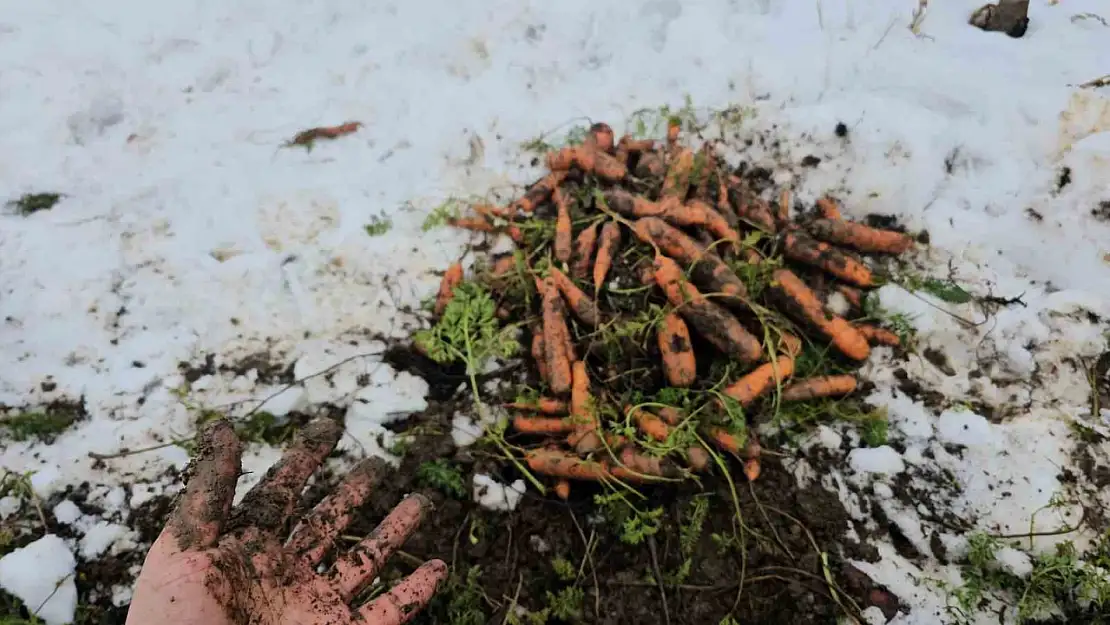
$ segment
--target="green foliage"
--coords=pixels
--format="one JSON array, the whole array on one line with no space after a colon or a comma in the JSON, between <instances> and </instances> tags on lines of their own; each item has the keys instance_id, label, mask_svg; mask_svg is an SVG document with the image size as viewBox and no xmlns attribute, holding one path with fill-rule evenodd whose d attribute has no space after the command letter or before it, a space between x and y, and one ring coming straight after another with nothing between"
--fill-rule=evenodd
<instances>
[{"instance_id":1,"label":"green foliage","mask_svg":"<svg viewBox=\"0 0 1110 625\"><path fill-rule=\"evenodd\" d=\"M460 217L461 201L455 198L449 198L433 209L425 219L421 226L422 232L427 232L433 229L447 225L450 220Z\"/></svg>"},{"instance_id":2,"label":"green foliage","mask_svg":"<svg viewBox=\"0 0 1110 625\"><path fill-rule=\"evenodd\" d=\"M543 155L551 151L556 150L562 147L578 145L582 144L587 136L589 130L588 126L581 124L577 124L570 127L561 137L549 139L548 133L538 136L522 144L522 151Z\"/></svg>"},{"instance_id":3,"label":"green foliage","mask_svg":"<svg viewBox=\"0 0 1110 625\"><path fill-rule=\"evenodd\" d=\"M908 351L914 351L917 342L916 329L913 325L912 318L904 313L892 313L882 308L879 304L876 296L872 294L866 294L862 302L862 311L866 317L877 321L897 335L903 347Z\"/></svg>"},{"instance_id":4,"label":"green foliage","mask_svg":"<svg viewBox=\"0 0 1110 625\"><path fill-rule=\"evenodd\" d=\"M857 423L859 428L861 440L867 447L878 447L887 444L889 433L889 423L887 411L883 407L865 412L858 411L848 416L847 420Z\"/></svg>"},{"instance_id":5,"label":"green foliage","mask_svg":"<svg viewBox=\"0 0 1110 625\"><path fill-rule=\"evenodd\" d=\"M0 434L16 441L23 441L34 439L50 442L59 434L67 429L81 417L81 411L75 406L57 405L44 410L30 411L0 416Z\"/></svg>"},{"instance_id":6,"label":"green foliage","mask_svg":"<svg viewBox=\"0 0 1110 625\"><path fill-rule=\"evenodd\" d=\"M680 551L684 558L683 562L672 577L671 584L683 584L689 576L693 566L693 554L701 537L709 510L709 496L697 496L690 501L689 508L681 522L679 543Z\"/></svg>"},{"instance_id":7,"label":"green foliage","mask_svg":"<svg viewBox=\"0 0 1110 625\"><path fill-rule=\"evenodd\" d=\"M63 195L58 193L47 192L45 193L37 193L25 194L18 199L8 202L7 206L14 208L18 214L25 217L40 211L50 209L59 202Z\"/></svg>"},{"instance_id":8,"label":"green foliage","mask_svg":"<svg viewBox=\"0 0 1110 625\"><path fill-rule=\"evenodd\" d=\"M556 557L551 559L551 564L554 571L558 578L563 581L573 581L577 576L577 571L574 564L562 557Z\"/></svg>"},{"instance_id":9,"label":"green foliage","mask_svg":"<svg viewBox=\"0 0 1110 625\"><path fill-rule=\"evenodd\" d=\"M386 233L392 228L393 224L392 220L387 217L373 216L368 224L363 227L369 236L374 237L382 235Z\"/></svg>"},{"instance_id":10,"label":"green foliage","mask_svg":"<svg viewBox=\"0 0 1110 625\"><path fill-rule=\"evenodd\" d=\"M467 571L464 579L453 573L443 588L436 596L429 607L429 612L440 617L433 622L445 622L449 625L485 625L488 618L483 607L483 592L480 584L481 570L480 566L472 566Z\"/></svg>"},{"instance_id":11,"label":"green foliage","mask_svg":"<svg viewBox=\"0 0 1110 625\"><path fill-rule=\"evenodd\" d=\"M442 458L422 463L417 470L417 480L421 485L438 489L450 496L463 500L467 495L465 480L460 469Z\"/></svg>"},{"instance_id":12,"label":"green foliage","mask_svg":"<svg viewBox=\"0 0 1110 625\"><path fill-rule=\"evenodd\" d=\"M456 287L453 297L440 320L433 328L416 333L415 340L430 358L441 363L466 362L469 375L476 375L490 358L507 358L517 353L520 347L511 328L502 329L496 316L496 304L484 287L474 282L465 282Z\"/></svg>"},{"instance_id":13,"label":"green foliage","mask_svg":"<svg viewBox=\"0 0 1110 625\"><path fill-rule=\"evenodd\" d=\"M613 525L621 541L627 544L634 545L640 544L648 537L657 534L661 528L662 519L664 511L661 507L650 510L642 510L632 505L620 492L613 492L606 495L598 494L594 496L594 502Z\"/></svg>"},{"instance_id":14,"label":"green foliage","mask_svg":"<svg viewBox=\"0 0 1110 625\"><path fill-rule=\"evenodd\" d=\"M575 621L581 619L583 615L583 607L585 595L583 589L575 586L569 586L556 593L546 592L547 608L551 616L564 621Z\"/></svg>"}]
</instances>

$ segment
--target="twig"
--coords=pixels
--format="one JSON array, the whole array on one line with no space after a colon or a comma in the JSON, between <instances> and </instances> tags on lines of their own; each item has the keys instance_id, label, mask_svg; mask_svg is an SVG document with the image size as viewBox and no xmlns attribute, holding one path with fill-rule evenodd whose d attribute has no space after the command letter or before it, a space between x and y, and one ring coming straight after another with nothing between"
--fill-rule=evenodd
<instances>
[{"instance_id":1,"label":"twig","mask_svg":"<svg viewBox=\"0 0 1110 625\"><path fill-rule=\"evenodd\" d=\"M1106 75L1083 83L1077 86L1082 89L1089 89L1110 86L1110 74Z\"/></svg>"},{"instance_id":2,"label":"twig","mask_svg":"<svg viewBox=\"0 0 1110 625\"><path fill-rule=\"evenodd\" d=\"M665 590L663 586L663 580L658 560L657 551L657 545L654 536L648 536L647 540L653 568L654 575L657 583L661 598L664 616L664 622L669 625L670 621L669 609Z\"/></svg>"}]
</instances>

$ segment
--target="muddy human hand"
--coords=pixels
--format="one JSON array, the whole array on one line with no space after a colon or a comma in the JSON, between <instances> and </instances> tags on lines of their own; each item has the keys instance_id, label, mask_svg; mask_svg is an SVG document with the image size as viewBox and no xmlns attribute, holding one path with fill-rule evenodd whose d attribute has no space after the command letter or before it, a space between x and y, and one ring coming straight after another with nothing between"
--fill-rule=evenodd
<instances>
[{"instance_id":1,"label":"muddy human hand","mask_svg":"<svg viewBox=\"0 0 1110 625\"><path fill-rule=\"evenodd\" d=\"M147 556L138 579L126 623L130 625L339 625L348 624L399 625L408 621L424 607L448 573L442 560L425 563L398 585L365 605L352 605L357 595L376 578L391 553L404 543L431 507L427 499L418 495L406 497L380 524L376 530L351 550L338 555L334 565L321 573L319 566L357 510L367 500L382 464L372 459L357 466L340 485L288 532L302 488L338 442L343 428L332 420L322 419L309 424L297 441L233 510L232 501L241 469L241 444L231 426L222 420L210 424L200 435L198 452L183 497Z\"/></svg>"}]
</instances>

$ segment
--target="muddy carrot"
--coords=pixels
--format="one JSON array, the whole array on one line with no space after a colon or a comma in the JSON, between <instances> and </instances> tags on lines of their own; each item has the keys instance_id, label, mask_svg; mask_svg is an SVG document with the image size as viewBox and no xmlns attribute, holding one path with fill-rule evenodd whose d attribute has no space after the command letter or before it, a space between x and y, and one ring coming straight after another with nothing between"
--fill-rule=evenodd
<instances>
[{"instance_id":1,"label":"muddy carrot","mask_svg":"<svg viewBox=\"0 0 1110 625\"><path fill-rule=\"evenodd\" d=\"M479 232L494 232L496 229L492 222L480 216L474 217L466 217L452 218L448 220L448 224L454 227Z\"/></svg>"},{"instance_id":2,"label":"muddy carrot","mask_svg":"<svg viewBox=\"0 0 1110 625\"><path fill-rule=\"evenodd\" d=\"M794 358L788 355L781 355L773 362L761 365L724 389L723 393L735 400L742 406L746 406L787 377L791 376L794 371Z\"/></svg>"},{"instance_id":3,"label":"muddy carrot","mask_svg":"<svg viewBox=\"0 0 1110 625\"><path fill-rule=\"evenodd\" d=\"M548 154L547 161L548 168L554 172L565 172L575 166L587 173L591 173L603 179L613 182L619 181L627 175L627 166L615 157L590 145L567 146L559 150Z\"/></svg>"},{"instance_id":4,"label":"muddy carrot","mask_svg":"<svg viewBox=\"0 0 1110 625\"><path fill-rule=\"evenodd\" d=\"M697 285L712 292L728 296L721 299L730 305L741 307L746 306L747 290L743 283L719 256L710 251L680 230L657 218L649 217L636 220L633 225L634 234L645 243L656 245L664 255L674 259L686 267L691 267L691 277Z\"/></svg>"},{"instance_id":5,"label":"muddy carrot","mask_svg":"<svg viewBox=\"0 0 1110 625\"><path fill-rule=\"evenodd\" d=\"M855 323L854 327L870 344L877 345L884 345L892 347L900 347L901 341L897 334L889 330L865 323Z\"/></svg>"},{"instance_id":6,"label":"muddy carrot","mask_svg":"<svg viewBox=\"0 0 1110 625\"><path fill-rule=\"evenodd\" d=\"M827 243L817 241L801 233L794 231L785 233L784 238L784 253L787 258L817 267L840 279L861 287L873 286L873 278L871 270L854 258Z\"/></svg>"},{"instance_id":7,"label":"muddy carrot","mask_svg":"<svg viewBox=\"0 0 1110 625\"><path fill-rule=\"evenodd\" d=\"M599 325L601 315L595 303L561 271L551 266L550 274L560 292L572 311L579 320L592 327Z\"/></svg>"},{"instance_id":8,"label":"muddy carrot","mask_svg":"<svg viewBox=\"0 0 1110 625\"><path fill-rule=\"evenodd\" d=\"M848 246L862 252L897 254L903 253L913 245L913 240L909 235L895 231L872 228L863 224L840 219L818 219L808 224L808 230L818 239L831 243Z\"/></svg>"},{"instance_id":9,"label":"muddy carrot","mask_svg":"<svg viewBox=\"0 0 1110 625\"><path fill-rule=\"evenodd\" d=\"M311 148L313 143L319 139L335 139L355 132L362 127L362 122L352 121L335 126L317 127L302 131L296 134L292 139L285 143L286 146L302 146L307 148Z\"/></svg>"},{"instance_id":10,"label":"muddy carrot","mask_svg":"<svg viewBox=\"0 0 1110 625\"><path fill-rule=\"evenodd\" d=\"M688 192L695 167L695 153L687 148L680 148L671 157L660 193L660 197L674 197L680 200L684 200Z\"/></svg>"},{"instance_id":11,"label":"muddy carrot","mask_svg":"<svg viewBox=\"0 0 1110 625\"><path fill-rule=\"evenodd\" d=\"M491 276L494 278L500 278L510 273L516 267L516 260L512 254L507 254L497 259L493 264L491 270Z\"/></svg>"},{"instance_id":12,"label":"muddy carrot","mask_svg":"<svg viewBox=\"0 0 1110 625\"><path fill-rule=\"evenodd\" d=\"M691 386L696 378L696 362L690 339L689 329L681 317L676 313L672 311L665 316L657 332L657 340L662 356L664 372L670 386L683 388Z\"/></svg>"},{"instance_id":13,"label":"muddy carrot","mask_svg":"<svg viewBox=\"0 0 1110 625\"><path fill-rule=\"evenodd\" d=\"M622 480L636 482L649 481L651 477L658 477L669 478L678 477L680 473L676 467L665 459L638 453L631 447L626 447L619 455L620 464L610 467L610 473L615 477Z\"/></svg>"},{"instance_id":14,"label":"muddy carrot","mask_svg":"<svg viewBox=\"0 0 1110 625\"><path fill-rule=\"evenodd\" d=\"M609 471L604 464L594 461L581 459L565 451L554 449L536 449L526 452L525 459L530 469L537 473L554 477L587 481L599 481L610 477Z\"/></svg>"},{"instance_id":15,"label":"muddy carrot","mask_svg":"<svg viewBox=\"0 0 1110 625\"><path fill-rule=\"evenodd\" d=\"M621 235L620 226L614 222L607 222L601 230L599 237L600 241L593 271L593 283L596 291L600 289L606 278L621 241Z\"/></svg>"},{"instance_id":16,"label":"muddy carrot","mask_svg":"<svg viewBox=\"0 0 1110 625\"><path fill-rule=\"evenodd\" d=\"M441 281L435 303L434 310L436 316L442 315L454 295L454 290L463 280L464 275L461 263L455 261L446 271Z\"/></svg>"},{"instance_id":17,"label":"muddy carrot","mask_svg":"<svg viewBox=\"0 0 1110 625\"><path fill-rule=\"evenodd\" d=\"M681 123L673 119L668 121L667 133L666 136L666 141L668 148L673 148L677 143L681 129Z\"/></svg>"},{"instance_id":18,"label":"muddy carrot","mask_svg":"<svg viewBox=\"0 0 1110 625\"><path fill-rule=\"evenodd\" d=\"M712 146L709 142L705 142L702 147L699 154L700 164L696 164L692 182L695 186L694 197L703 200L708 200L709 192L709 184L713 173L717 166L716 156Z\"/></svg>"},{"instance_id":19,"label":"muddy carrot","mask_svg":"<svg viewBox=\"0 0 1110 625\"><path fill-rule=\"evenodd\" d=\"M664 159L657 152L645 152L640 157L636 165L634 172L637 177L648 179L656 179L664 176L666 172L666 165Z\"/></svg>"},{"instance_id":20,"label":"muddy carrot","mask_svg":"<svg viewBox=\"0 0 1110 625\"><path fill-rule=\"evenodd\" d=\"M826 313L816 294L799 278L792 272L784 268L774 271L772 288L778 294L784 305L784 312L795 317L799 321L809 323L830 339L835 347L845 355L856 360L865 360L871 351L865 337L846 320L838 316Z\"/></svg>"},{"instance_id":21,"label":"muddy carrot","mask_svg":"<svg viewBox=\"0 0 1110 625\"><path fill-rule=\"evenodd\" d=\"M614 134L612 129L607 123L599 122L591 125L588 131L587 139L585 143L598 149L604 152L612 152L614 145Z\"/></svg>"},{"instance_id":22,"label":"muddy carrot","mask_svg":"<svg viewBox=\"0 0 1110 625\"><path fill-rule=\"evenodd\" d=\"M687 460L691 469L698 472L703 471L709 466L710 460L710 456L707 450L699 445L697 446L692 446L687 449Z\"/></svg>"},{"instance_id":23,"label":"muddy carrot","mask_svg":"<svg viewBox=\"0 0 1110 625\"><path fill-rule=\"evenodd\" d=\"M505 408L516 410L535 411L547 415L568 415L568 406L566 401L553 398L540 397L534 401L528 402L515 402L504 404Z\"/></svg>"},{"instance_id":24,"label":"muddy carrot","mask_svg":"<svg viewBox=\"0 0 1110 625\"><path fill-rule=\"evenodd\" d=\"M803 345L800 339L796 336L787 332L782 332L779 338L777 349L782 353L795 357L801 352Z\"/></svg>"},{"instance_id":25,"label":"muddy carrot","mask_svg":"<svg viewBox=\"0 0 1110 625\"><path fill-rule=\"evenodd\" d=\"M548 435L561 434L566 434L573 431L575 426L572 420L568 418L548 417L537 417L515 416L512 421L512 428L518 432L526 434L544 434Z\"/></svg>"},{"instance_id":26,"label":"muddy carrot","mask_svg":"<svg viewBox=\"0 0 1110 625\"><path fill-rule=\"evenodd\" d=\"M738 320L727 311L703 296L695 286L685 280L681 270L675 261L664 256L657 256L654 265L656 282L663 290L669 301L694 328L701 335L722 352L742 362L750 363L758 360L762 354L762 349L758 340L741 325Z\"/></svg>"},{"instance_id":27,"label":"muddy carrot","mask_svg":"<svg viewBox=\"0 0 1110 625\"><path fill-rule=\"evenodd\" d=\"M546 365L549 377L549 384L553 393L561 395L571 390L572 375L571 368L572 357L567 353L567 345L569 341L569 332L564 315L558 289L553 278L549 277L543 281L542 297L543 339Z\"/></svg>"},{"instance_id":28,"label":"muddy carrot","mask_svg":"<svg viewBox=\"0 0 1110 625\"><path fill-rule=\"evenodd\" d=\"M553 171L532 185L523 196L510 204L509 208L514 211L519 210L530 214L541 204L549 199L554 191L568 175L566 171Z\"/></svg>"},{"instance_id":29,"label":"muddy carrot","mask_svg":"<svg viewBox=\"0 0 1110 625\"><path fill-rule=\"evenodd\" d=\"M830 375L795 381L784 388L781 395L781 401L804 401L817 398L838 396L852 393L857 388L858 382L854 375Z\"/></svg>"},{"instance_id":30,"label":"muddy carrot","mask_svg":"<svg viewBox=\"0 0 1110 625\"><path fill-rule=\"evenodd\" d=\"M790 190L785 188L780 191L778 206L778 212L777 216L780 222L784 224L789 223L790 212L791 194Z\"/></svg>"},{"instance_id":31,"label":"muddy carrot","mask_svg":"<svg viewBox=\"0 0 1110 625\"><path fill-rule=\"evenodd\" d=\"M862 308L862 299L863 295L861 290L847 285L837 285L837 291L841 293L852 307L858 309Z\"/></svg>"},{"instance_id":32,"label":"muddy carrot","mask_svg":"<svg viewBox=\"0 0 1110 625\"><path fill-rule=\"evenodd\" d=\"M547 366L547 361L544 337L542 331L538 329L533 331L531 353L536 363L538 372L541 379L545 382L550 383L549 372Z\"/></svg>"},{"instance_id":33,"label":"muddy carrot","mask_svg":"<svg viewBox=\"0 0 1110 625\"><path fill-rule=\"evenodd\" d=\"M604 196L609 207L621 214L630 217L661 217L669 210L673 208L680 208L683 204L675 198L661 198L659 202L654 202L643 196L634 194L622 189L614 189L605 192Z\"/></svg>"},{"instance_id":34,"label":"muddy carrot","mask_svg":"<svg viewBox=\"0 0 1110 625\"><path fill-rule=\"evenodd\" d=\"M577 279L584 279L588 277L590 273L590 267L596 246L600 227L600 222L595 222L580 233L575 242L575 251L571 271L572 276Z\"/></svg>"},{"instance_id":35,"label":"muddy carrot","mask_svg":"<svg viewBox=\"0 0 1110 625\"><path fill-rule=\"evenodd\" d=\"M671 426L677 426L683 419L681 412L676 408L669 406L665 406L656 409L657 414L662 418L665 423Z\"/></svg>"},{"instance_id":36,"label":"muddy carrot","mask_svg":"<svg viewBox=\"0 0 1110 625\"><path fill-rule=\"evenodd\" d=\"M670 433L670 428L662 419L644 409L635 407L630 405L625 405L625 412L628 413L635 423L638 429L650 438L660 442L666 441Z\"/></svg>"},{"instance_id":37,"label":"muddy carrot","mask_svg":"<svg viewBox=\"0 0 1110 625\"><path fill-rule=\"evenodd\" d=\"M618 158L623 154L625 159L630 154L650 152L655 149L655 144L654 140L646 139L636 139L631 136L626 134L617 142L617 152Z\"/></svg>"},{"instance_id":38,"label":"muddy carrot","mask_svg":"<svg viewBox=\"0 0 1110 625\"><path fill-rule=\"evenodd\" d=\"M739 179L730 179L727 195L731 206L739 218L766 232L773 233L777 232L777 226L773 215L767 203L747 190Z\"/></svg>"},{"instance_id":39,"label":"muddy carrot","mask_svg":"<svg viewBox=\"0 0 1110 625\"><path fill-rule=\"evenodd\" d=\"M759 458L751 458L745 461L743 465L743 470L746 477L749 481L755 481L761 474L761 462Z\"/></svg>"},{"instance_id":40,"label":"muddy carrot","mask_svg":"<svg viewBox=\"0 0 1110 625\"><path fill-rule=\"evenodd\" d=\"M554 487L554 491L559 498L565 501L569 498L570 492L570 484L568 480L564 478L557 481Z\"/></svg>"},{"instance_id":41,"label":"muddy carrot","mask_svg":"<svg viewBox=\"0 0 1110 625\"><path fill-rule=\"evenodd\" d=\"M474 212L482 216L489 218L496 218L508 220L513 220L517 214L510 207L500 207L488 204L477 204L471 207Z\"/></svg>"},{"instance_id":42,"label":"muddy carrot","mask_svg":"<svg viewBox=\"0 0 1110 625\"><path fill-rule=\"evenodd\" d=\"M827 219L842 219L842 214L836 202L831 198L826 196L816 200L816 206L820 214Z\"/></svg>"},{"instance_id":43,"label":"muddy carrot","mask_svg":"<svg viewBox=\"0 0 1110 625\"><path fill-rule=\"evenodd\" d=\"M725 451L742 458L749 458L758 456L761 452L761 449L753 434L749 433L747 439L742 448L740 439L723 428L719 427L712 427L707 429L707 433L710 440L717 446Z\"/></svg>"},{"instance_id":44,"label":"muddy carrot","mask_svg":"<svg viewBox=\"0 0 1110 625\"><path fill-rule=\"evenodd\" d=\"M557 213L555 224L554 253L556 258L562 262L569 262L572 254L573 239L571 218L568 200L560 188L556 188L552 195L552 200L556 207Z\"/></svg>"},{"instance_id":45,"label":"muddy carrot","mask_svg":"<svg viewBox=\"0 0 1110 625\"><path fill-rule=\"evenodd\" d=\"M738 250L742 242L738 232L731 227L726 218L708 204L699 200L691 200L682 207L668 210L663 216L666 221L683 226L701 226L705 228L716 238L730 243Z\"/></svg>"},{"instance_id":46,"label":"muddy carrot","mask_svg":"<svg viewBox=\"0 0 1110 625\"><path fill-rule=\"evenodd\" d=\"M592 409L589 387L589 380L585 362L579 360L573 364L573 384L571 392L571 419L575 426L573 431L568 438L568 442L581 454L591 453L602 447L601 439L597 432L598 420Z\"/></svg>"}]
</instances>

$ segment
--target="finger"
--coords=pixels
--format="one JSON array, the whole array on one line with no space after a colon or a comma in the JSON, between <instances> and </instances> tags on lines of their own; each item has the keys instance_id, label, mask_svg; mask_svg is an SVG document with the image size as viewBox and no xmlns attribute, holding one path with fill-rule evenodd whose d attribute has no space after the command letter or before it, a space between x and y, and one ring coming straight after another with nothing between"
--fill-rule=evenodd
<instances>
[{"instance_id":1,"label":"finger","mask_svg":"<svg viewBox=\"0 0 1110 625\"><path fill-rule=\"evenodd\" d=\"M363 621L377 625L402 625L418 614L426 605L446 578L448 570L444 562L437 559L424 564L412 574L391 590L360 609L359 613Z\"/></svg>"},{"instance_id":2,"label":"finger","mask_svg":"<svg viewBox=\"0 0 1110 625\"><path fill-rule=\"evenodd\" d=\"M355 511L363 505L386 465L381 459L373 458L361 462L342 483L307 515L293 532L287 544L287 551L301 558L310 566L316 566L332 546L336 538L349 524Z\"/></svg>"},{"instance_id":3,"label":"finger","mask_svg":"<svg viewBox=\"0 0 1110 625\"><path fill-rule=\"evenodd\" d=\"M264 532L274 532L282 529L287 525L295 505L308 479L335 447L342 433L342 426L336 421L321 417L308 424L291 448L287 450L280 460L268 470L265 476L244 497L235 511L233 523L236 529L251 528Z\"/></svg>"},{"instance_id":4,"label":"finger","mask_svg":"<svg viewBox=\"0 0 1110 625\"><path fill-rule=\"evenodd\" d=\"M430 501L422 495L415 494L408 497L392 510L370 535L348 552L339 558L332 574L332 581L338 591L347 600L351 599L362 586L373 579L393 552L404 543L420 523L428 510L432 507Z\"/></svg>"},{"instance_id":5,"label":"finger","mask_svg":"<svg viewBox=\"0 0 1110 625\"><path fill-rule=\"evenodd\" d=\"M175 538L179 549L184 550L208 548L216 544L234 498L235 486L241 471L241 444L232 427L225 419L219 419L206 425L198 434L197 454L190 468L185 492L178 504L167 528Z\"/></svg>"}]
</instances>

